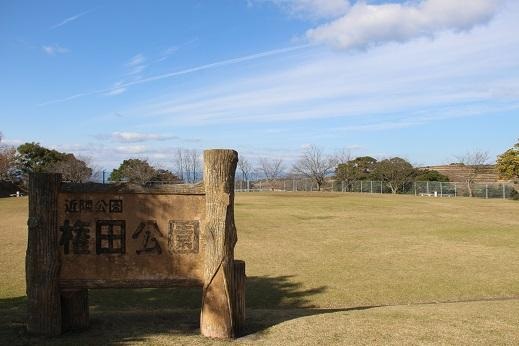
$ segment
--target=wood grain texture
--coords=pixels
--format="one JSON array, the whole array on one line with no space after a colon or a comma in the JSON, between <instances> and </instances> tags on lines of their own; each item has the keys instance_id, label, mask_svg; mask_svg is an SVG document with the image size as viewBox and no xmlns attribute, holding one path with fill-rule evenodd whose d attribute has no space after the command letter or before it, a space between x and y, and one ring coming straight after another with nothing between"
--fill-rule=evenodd
<instances>
[{"instance_id":1,"label":"wood grain texture","mask_svg":"<svg viewBox=\"0 0 519 346\"><path fill-rule=\"evenodd\" d=\"M146 186L124 183L105 184L95 183L63 183L61 187L61 192L92 193L110 193L119 194L123 193L142 194L172 194L201 195L205 194L203 183L195 184L155 184Z\"/></svg>"},{"instance_id":2,"label":"wood grain texture","mask_svg":"<svg viewBox=\"0 0 519 346\"><path fill-rule=\"evenodd\" d=\"M188 278L180 278L176 279L143 280L62 280L59 281L59 286L63 289L71 289L86 288L93 289L116 288L167 288L179 286L180 287L202 287L203 283L199 280Z\"/></svg>"},{"instance_id":3,"label":"wood grain texture","mask_svg":"<svg viewBox=\"0 0 519 346\"><path fill-rule=\"evenodd\" d=\"M201 331L204 336L216 338L232 338L236 336L234 317L235 292L234 287L234 247L237 241L236 230L234 220L234 178L238 157L237 151L231 150L220 150L204 150L204 182L206 194L206 220L205 241L204 282L201 317Z\"/></svg>"},{"instance_id":4,"label":"wood grain texture","mask_svg":"<svg viewBox=\"0 0 519 346\"><path fill-rule=\"evenodd\" d=\"M28 242L26 256L26 286L28 301L28 312L27 329L29 333L47 336L55 336L61 334L62 328L61 302L60 298L59 279L60 264L58 244L57 223L57 200L61 182L61 174L36 173L29 176L29 208L28 231Z\"/></svg>"}]
</instances>

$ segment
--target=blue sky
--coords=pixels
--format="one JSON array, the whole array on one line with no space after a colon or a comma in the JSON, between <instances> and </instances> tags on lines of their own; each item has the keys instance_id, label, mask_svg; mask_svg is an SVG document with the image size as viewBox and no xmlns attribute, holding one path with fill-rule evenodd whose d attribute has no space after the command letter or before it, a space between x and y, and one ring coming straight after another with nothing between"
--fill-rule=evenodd
<instances>
[{"instance_id":1,"label":"blue sky","mask_svg":"<svg viewBox=\"0 0 519 346\"><path fill-rule=\"evenodd\" d=\"M139 1L4 1L0 1L0 128L6 143L15 145L28 141L91 158L98 167L111 169L127 157L143 157L160 166L171 167L175 148L233 148L252 160L262 157L278 157L289 161L295 159L306 145L315 144L330 152L346 148L354 155L401 156L416 164L425 165L453 162L455 156L474 150L487 150L492 158L515 144L519 131L519 2L511 0L428 0L408 2L388 1L303 0Z\"/></svg>"}]
</instances>

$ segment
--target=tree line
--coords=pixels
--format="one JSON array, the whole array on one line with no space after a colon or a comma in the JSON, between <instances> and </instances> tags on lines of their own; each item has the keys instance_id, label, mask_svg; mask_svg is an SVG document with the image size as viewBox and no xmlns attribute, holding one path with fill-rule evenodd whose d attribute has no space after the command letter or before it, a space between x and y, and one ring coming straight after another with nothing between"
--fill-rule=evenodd
<instances>
[{"instance_id":1,"label":"tree line","mask_svg":"<svg viewBox=\"0 0 519 346\"><path fill-rule=\"evenodd\" d=\"M411 181L421 180L438 181L449 181L447 177L435 171L414 168L406 159L396 157L380 160L367 156L353 158L349 152L344 150L334 154L326 154L323 149L314 145L304 147L298 160L287 169L282 159L259 158L258 165L255 169L247 159L241 159L238 163L238 169L243 180L250 180L252 175L261 176L268 184L281 177L300 178L306 178L312 180L320 191L327 178L332 178L344 182L347 190L351 189L353 182L363 180L378 180L386 182L394 194L399 192L403 185Z\"/></svg>"},{"instance_id":2,"label":"tree line","mask_svg":"<svg viewBox=\"0 0 519 346\"><path fill-rule=\"evenodd\" d=\"M352 157L350 152L346 150L333 154L328 154L320 147L312 145L303 149L299 158L288 170L281 159L260 158L255 168L247 159L241 158L238 164L238 170L242 180L251 180L252 176L260 177L272 186L273 181L282 177L295 178L306 178L312 180L320 191L327 178L342 181L346 190L352 190L354 182L374 180L383 182L391 189L392 193L401 193L407 184L419 181L435 181L448 182L450 178L437 171L428 169L414 167L409 161L400 157L387 158L378 160L370 156ZM469 195L473 197L473 187L478 176L488 168L488 164L490 159L488 153L481 151L472 151L456 157L457 164L466 167L465 181ZM501 178L515 181L519 180L519 142L515 146L497 157L496 168L498 173Z\"/></svg>"},{"instance_id":3,"label":"tree line","mask_svg":"<svg viewBox=\"0 0 519 346\"><path fill-rule=\"evenodd\" d=\"M26 185L28 172L50 172L61 173L64 180L74 182L84 182L91 178L94 170L89 165L89 159L77 157L74 154L61 152L43 147L38 143L23 143L16 148L12 146L0 145L0 176L0 180L9 181ZM0 144L2 138L0 133Z\"/></svg>"},{"instance_id":4,"label":"tree line","mask_svg":"<svg viewBox=\"0 0 519 346\"><path fill-rule=\"evenodd\" d=\"M17 147L2 144L3 135L0 131L0 181L9 181L23 186L27 184L28 173L36 172L61 173L64 181L79 183L100 179L101 172L93 166L89 158L77 156L71 153L62 152L47 148L35 142L21 144ZM149 163L147 159L131 158L124 160L119 166L111 172L108 178L109 182L128 182L138 184L144 184L150 182L185 183L193 183L201 179L202 169L201 152L193 149L184 149L178 148L174 154L173 162L176 167L175 173L167 169L156 167Z\"/></svg>"},{"instance_id":5,"label":"tree line","mask_svg":"<svg viewBox=\"0 0 519 346\"><path fill-rule=\"evenodd\" d=\"M436 171L414 167L410 162L400 157L379 159L369 156L353 157L349 151L345 150L331 154L326 153L322 148L311 144L303 149L298 159L292 165L288 165L280 158L260 157L255 164L246 157L241 156L238 163L237 178L246 181L257 179L262 179L271 184L282 177L312 179L319 191L326 180L332 178L344 182L345 188L350 189L355 181L379 180L386 183L393 193L399 193L407 183L418 181L449 181L448 177ZM24 182L29 172L54 172L62 174L64 180L78 183L98 178L99 172L95 170L88 158L78 157L71 153L66 153L44 147L37 143L25 143L15 147L1 144L2 135L0 132L0 180ZM125 160L108 176L111 182L121 181L142 184L150 182L184 183L193 183L202 179L202 156L199 150L178 148L172 155L173 170L153 166L146 159L130 158ZM475 151L457 157L458 164L466 166L468 173L466 179L469 194L472 195L472 186L476 178L487 166L490 157L485 152ZM519 180L519 142L497 157L496 170L503 179Z\"/></svg>"}]
</instances>

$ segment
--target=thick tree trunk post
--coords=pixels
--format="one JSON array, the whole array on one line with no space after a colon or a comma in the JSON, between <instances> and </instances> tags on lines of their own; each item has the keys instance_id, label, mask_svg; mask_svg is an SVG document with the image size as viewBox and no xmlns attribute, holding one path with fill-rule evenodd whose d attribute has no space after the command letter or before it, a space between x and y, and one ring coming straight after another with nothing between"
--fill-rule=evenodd
<instances>
[{"instance_id":1,"label":"thick tree trunk post","mask_svg":"<svg viewBox=\"0 0 519 346\"><path fill-rule=\"evenodd\" d=\"M243 329L244 324L245 320L245 285L246 279L245 266L245 262L241 260L234 260L234 285L235 289L234 322L236 335L239 335Z\"/></svg>"},{"instance_id":2,"label":"thick tree trunk post","mask_svg":"<svg viewBox=\"0 0 519 346\"><path fill-rule=\"evenodd\" d=\"M80 289L76 290L63 290L61 293L63 331L70 331L68 330L76 331L88 328L89 324L88 289Z\"/></svg>"},{"instance_id":3,"label":"thick tree trunk post","mask_svg":"<svg viewBox=\"0 0 519 346\"><path fill-rule=\"evenodd\" d=\"M204 278L201 318L201 332L204 336L218 338L231 338L236 337L234 311L235 298L234 277L234 247L237 240L236 230L234 222L234 178L238 157L237 152L232 150L205 150L204 155L204 182L206 194L206 214Z\"/></svg>"},{"instance_id":4,"label":"thick tree trunk post","mask_svg":"<svg viewBox=\"0 0 519 346\"><path fill-rule=\"evenodd\" d=\"M29 208L28 231L28 242L26 256L26 290L28 298L28 314L27 329L29 333L50 336L55 336L61 334L62 328L62 323L59 280L60 263L58 241L57 209L58 194L61 182L61 174L54 174L39 173L29 175Z\"/></svg>"}]
</instances>

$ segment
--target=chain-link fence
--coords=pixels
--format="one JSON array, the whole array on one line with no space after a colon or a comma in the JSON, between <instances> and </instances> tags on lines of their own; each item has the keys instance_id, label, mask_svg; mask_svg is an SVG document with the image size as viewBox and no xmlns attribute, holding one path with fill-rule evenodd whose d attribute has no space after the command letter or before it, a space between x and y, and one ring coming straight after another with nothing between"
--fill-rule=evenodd
<instances>
[{"instance_id":1,"label":"chain-link fence","mask_svg":"<svg viewBox=\"0 0 519 346\"><path fill-rule=\"evenodd\" d=\"M262 180L248 181L238 180L234 183L237 192L281 191L288 192L307 192L316 191L339 192L374 193L383 194L397 192L395 193L429 197L464 197L497 198L505 199L512 198L516 192L513 184L505 182L475 182L471 183L463 182L444 182L430 181L410 182L404 183L399 186L392 186L386 182L378 181L348 181L326 180L320 187L314 180L308 179L278 179L274 180Z\"/></svg>"}]
</instances>

